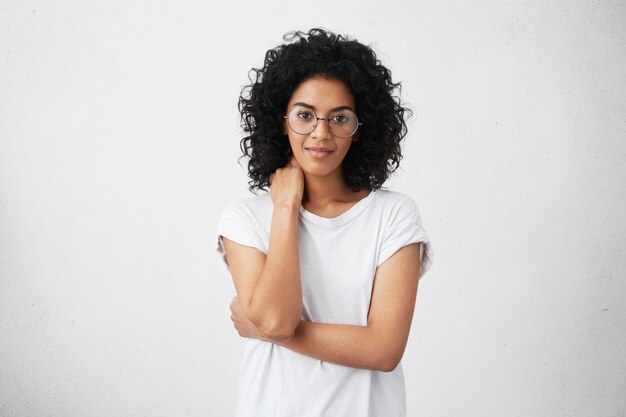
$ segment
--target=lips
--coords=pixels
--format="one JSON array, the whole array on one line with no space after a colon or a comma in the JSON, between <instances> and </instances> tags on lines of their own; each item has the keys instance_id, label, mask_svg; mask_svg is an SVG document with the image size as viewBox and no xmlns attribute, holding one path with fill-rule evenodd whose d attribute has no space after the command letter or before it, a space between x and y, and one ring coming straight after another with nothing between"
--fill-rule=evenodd
<instances>
[{"instance_id":1,"label":"lips","mask_svg":"<svg viewBox=\"0 0 626 417\"><path fill-rule=\"evenodd\" d=\"M320 147L307 147L309 148L304 148L308 151L311 156L317 159L321 159L326 157L332 153L333 152L331 149Z\"/></svg>"}]
</instances>

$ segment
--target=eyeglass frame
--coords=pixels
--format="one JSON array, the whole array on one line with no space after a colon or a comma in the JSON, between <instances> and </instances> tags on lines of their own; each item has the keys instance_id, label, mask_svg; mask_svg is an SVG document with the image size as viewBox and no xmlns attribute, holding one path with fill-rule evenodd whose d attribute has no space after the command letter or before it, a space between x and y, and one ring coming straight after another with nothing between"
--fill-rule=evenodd
<instances>
[{"instance_id":1,"label":"eyeglass frame","mask_svg":"<svg viewBox=\"0 0 626 417\"><path fill-rule=\"evenodd\" d=\"M316 119L316 121L313 127L309 132L305 133L300 133L294 130L289 121L289 115L298 108L294 107L288 114L282 117L287 120L287 123L290 129L295 133L301 135L306 135L311 133L317 128L319 120L325 120L329 122L329 130L333 136L340 138L349 138L353 136L358 130L359 126L363 125L363 123L359 121L359 118L354 111L347 109L353 113L356 119L357 123L354 131L350 135L346 136L341 136L337 135L333 132L332 127L330 123L333 117L328 117L326 118L322 117L318 117L316 112L312 109L308 108L313 114ZM335 115L335 113L331 113L331 116Z\"/></svg>"}]
</instances>

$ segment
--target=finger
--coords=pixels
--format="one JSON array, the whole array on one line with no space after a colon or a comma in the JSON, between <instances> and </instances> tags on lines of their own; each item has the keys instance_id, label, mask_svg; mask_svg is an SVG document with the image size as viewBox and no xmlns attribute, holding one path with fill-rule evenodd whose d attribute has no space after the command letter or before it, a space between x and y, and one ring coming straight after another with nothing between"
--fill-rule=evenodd
<instances>
[{"instance_id":1,"label":"finger","mask_svg":"<svg viewBox=\"0 0 626 417\"><path fill-rule=\"evenodd\" d=\"M296 155L292 155L291 160L290 158L290 163L292 166L299 167L299 164L295 156Z\"/></svg>"}]
</instances>

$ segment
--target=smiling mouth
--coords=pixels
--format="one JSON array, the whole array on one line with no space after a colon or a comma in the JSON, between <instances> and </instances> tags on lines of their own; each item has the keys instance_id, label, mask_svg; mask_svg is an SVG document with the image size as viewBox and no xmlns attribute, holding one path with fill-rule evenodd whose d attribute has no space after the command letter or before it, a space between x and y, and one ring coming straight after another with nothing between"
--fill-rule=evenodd
<instances>
[{"instance_id":1,"label":"smiling mouth","mask_svg":"<svg viewBox=\"0 0 626 417\"><path fill-rule=\"evenodd\" d=\"M310 148L305 148L309 153L312 156L317 159L321 159L326 157L332 153L333 151L329 149L325 148L312 147Z\"/></svg>"}]
</instances>

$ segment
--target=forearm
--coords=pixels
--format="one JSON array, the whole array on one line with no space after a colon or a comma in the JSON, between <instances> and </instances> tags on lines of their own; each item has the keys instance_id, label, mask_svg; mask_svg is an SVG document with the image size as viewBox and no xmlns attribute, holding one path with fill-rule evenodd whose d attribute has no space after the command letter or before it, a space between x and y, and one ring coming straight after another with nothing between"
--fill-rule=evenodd
<instances>
[{"instance_id":1,"label":"forearm","mask_svg":"<svg viewBox=\"0 0 626 417\"><path fill-rule=\"evenodd\" d=\"M387 353L388 350L384 344L384 339L376 336L373 327L341 324L330 324L301 321L295 332L293 338L285 342L277 343L281 346L310 357L333 363L356 368L384 371L392 371L398 363Z\"/></svg>"},{"instance_id":2,"label":"forearm","mask_svg":"<svg viewBox=\"0 0 626 417\"><path fill-rule=\"evenodd\" d=\"M293 331L299 324L302 310L302 293L300 275L298 233L298 206L284 206L275 208L272 217L268 253L262 273L256 285L248 307L251 318L266 334L279 337L284 337Z\"/></svg>"}]
</instances>

